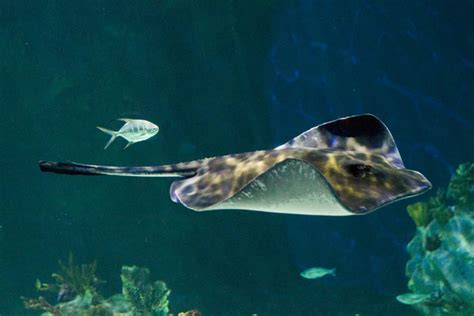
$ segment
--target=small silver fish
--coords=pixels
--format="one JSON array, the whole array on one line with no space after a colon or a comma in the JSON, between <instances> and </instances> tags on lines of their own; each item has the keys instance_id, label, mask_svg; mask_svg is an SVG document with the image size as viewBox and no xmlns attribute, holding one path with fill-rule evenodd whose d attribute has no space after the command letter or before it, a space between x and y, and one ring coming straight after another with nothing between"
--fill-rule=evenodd
<instances>
[{"instance_id":1,"label":"small silver fish","mask_svg":"<svg viewBox=\"0 0 474 316\"><path fill-rule=\"evenodd\" d=\"M420 303L424 302L432 296L430 294L412 293L403 293L405 294L398 295L396 298L398 301L404 304L411 305Z\"/></svg>"},{"instance_id":2,"label":"small silver fish","mask_svg":"<svg viewBox=\"0 0 474 316\"><path fill-rule=\"evenodd\" d=\"M308 269L307 269L300 273L300 274L303 278L310 279L314 279L322 277L329 274L333 276L335 276L335 268L331 269L329 269L318 267L313 267Z\"/></svg>"},{"instance_id":3,"label":"small silver fish","mask_svg":"<svg viewBox=\"0 0 474 316\"><path fill-rule=\"evenodd\" d=\"M132 144L146 140L156 135L159 131L159 127L151 122L144 120L136 119L120 118L119 121L126 122L118 131L114 131L104 128L97 126L98 129L112 136L106 145L105 145L104 149L106 149L117 137L121 137L128 141L127 145L123 148L125 149L132 145Z\"/></svg>"}]
</instances>

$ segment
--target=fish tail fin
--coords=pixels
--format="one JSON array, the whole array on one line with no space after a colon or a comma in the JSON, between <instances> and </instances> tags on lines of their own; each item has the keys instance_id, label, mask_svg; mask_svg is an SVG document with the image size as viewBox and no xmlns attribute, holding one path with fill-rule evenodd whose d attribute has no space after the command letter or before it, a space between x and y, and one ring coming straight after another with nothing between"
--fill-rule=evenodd
<instances>
[{"instance_id":1,"label":"fish tail fin","mask_svg":"<svg viewBox=\"0 0 474 316\"><path fill-rule=\"evenodd\" d=\"M336 276L336 268L334 268L330 270L330 274L334 276Z\"/></svg>"},{"instance_id":2,"label":"fish tail fin","mask_svg":"<svg viewBox=\"0 0 474 316\"><path fill-rule=\"evenodd\" d=\"M107 134L111 135L111 137L109 141L107 143L104 148L104 150L107 149L110 144L117 138L118 134L118 132L112 130L97 126L98 129L103 132Z\"/></svg>"}]
</instances>

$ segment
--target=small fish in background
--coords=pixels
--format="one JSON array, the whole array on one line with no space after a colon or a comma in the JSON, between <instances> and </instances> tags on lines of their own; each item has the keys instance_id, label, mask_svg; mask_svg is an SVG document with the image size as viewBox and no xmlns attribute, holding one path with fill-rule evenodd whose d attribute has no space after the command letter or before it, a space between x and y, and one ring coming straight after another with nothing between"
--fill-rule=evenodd
<instances>
[{"instance_id":1,"label":"small fish in background","mask_svg":"<svg viewBox=\"0 0 474 316\"><path fill-rule=\"evenodd\" d=\"M335 274L335 268L331 269L329 269L318 267L313 267L308 269L307 269L300 273L300 275L304 278L309 279L313 279L320 278L324 276L329 274L333 276L337 276Z\"/></svg>"},{"instance_id":2,"label":"small fish in background","mask_svg":"<svg viewBox=\"0 0 474 316\"><path fill-rule=\"evenodd\" d=\"M398 295L396 298L398 301L404 304L411 305L421 303L427 301L431 296L430 294L412 293L403 293L405 294Z\"/></svg>"},{"instance_id":3,"label":"small fish in background","mask_svg":"<svg viewBox=\"0 0 474 316\"><path fill-rule=\"evenodd\" d=\"M125 149L132 145L132 144L146 140L156 135L159 131L159 127L151 122L145 120L137 119L120 118L116 120L126 122L118 131L114 131L101 127L97 126L98 129L112 136L104 148L105 150L117 137L121 137L128 141L127 145L123 148Z\"/></svg>"}]
</instances>

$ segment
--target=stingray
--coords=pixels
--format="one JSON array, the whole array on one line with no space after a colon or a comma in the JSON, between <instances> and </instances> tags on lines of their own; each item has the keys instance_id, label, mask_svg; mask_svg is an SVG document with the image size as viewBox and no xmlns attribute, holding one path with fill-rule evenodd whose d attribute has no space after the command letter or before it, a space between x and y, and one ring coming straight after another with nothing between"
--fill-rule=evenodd
<instances>
[{"instance_id":1,"label":"stingray","mask_svg":"<svg viewBox=\"0 0 474 316\"><path fill-rule=\"evenodd\" d=\"M170 190L171 199L195 211L234 209L295 214L340 216L366 214L398 200L421 194L431 188L431 184L421 173L405 168L397 147L390 132L383 122L371 114L364 114L342 118L319 125L303 133L284 144L273 149L228 155L174 164L155 166L134 166L122 167L93 165L65 162L39 161L41 171L73 175L103 175L149 177L179 177L180 179L172 183Z\"/></svg>"}]
</instances>

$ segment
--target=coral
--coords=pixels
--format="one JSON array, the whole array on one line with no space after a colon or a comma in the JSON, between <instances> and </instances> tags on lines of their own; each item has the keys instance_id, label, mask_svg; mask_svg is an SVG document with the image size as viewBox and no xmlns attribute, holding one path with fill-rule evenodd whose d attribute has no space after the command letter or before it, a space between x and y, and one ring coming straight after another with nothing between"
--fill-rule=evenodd
<instances>
[{"instance_id":1,"label":"coral","mask_svg":"<svg viewBox=\"0 0 474 316\"><path fill-rule=\"evenodd\" d=\"M57 307L54 306L49 303L45 298L40 296L39 298L34 299L23 297L21 297L21 298L26 309L32 309L45 311L51 315L58 316L62 316L62 314Z\"/></svg>"},{"instance_id":2,"label":"coral","mask_svg":"<svg viewBox=\"0 0 474 316\"><path fill-rule=\"evenodd\" d=\"M433 219L436 219L439 223L444 225L453 215L450 209L447 204L446 193L442 190L438 190L435 196L429 199L427 205L428 209L431 210Z\"/></svg>"},{"instance_id":3,"label":"coral","mask_svg":"<svg viewBox=\"0 0 474 316\"><path fill-rule=\"evenodd\" d=\"M96 293L96 286L105 282L97 278L96 274L96 262L89 264L83 264L80 266L75 265L73 255L70 253L67 265L60 261L59 260L60 271L51 275L56 281L60 288L58 295L61 295L61 290L77 293L77 295L83 295L87 293Z\"/></svg>"},{"instance_id":4,"label":"coral","mask_svg":"<svg viewBox=\"0 0 474 316\"><path fill-rule=\"evenodd\" d=\"M22 297L25 308L45 311L42 316L60 316L64 315L75 316L168 316L168 298L170 291L164 282L160 281L151 282L149 269L133 266L123 266L121 270L122 294L116 294L105 300L97 291L96 286L102 282L95 276L96 264L75 265L71 254L67 265L59 261L60 271L52 275L56 282L52 284L42 283L37 279L35 288L39 291L58 293L58 304L54 305L41 296L35 299L26 298ZM197 316L201 314L196 310L192 310L185 313L180 313L181 316Z\"/></svg>"},{"instance_id":5,"label":"coral","mask_svg":"<svg viewBox=\"0 0 474 316\"><path fill-rule=\"evenodd\" d=\"M58 304L57 306L63 315L78 316L84 315L88 312L94 309L93 300L93 295L89 292L82 295L77 295L73 300L63 303Z\"/></svg>"},{"instance_id":6,"label":"coral","mask_svg":"<svg viewBox=\"0 0 474 316\"><path fill-rule=\"evenodd\" d=\"M191 311L183 312L178 313L178 316L201 316L200 312L197 310L189 310ZM169 314L169 316L173 316L173 314Z\"/></svg>"},{"instance_id":7,"label":"coral","mask_svg":"<svg viewBox=\"0 0 474 316\"><path fill-rule=\"evenodd\" d=\"M426 227L431 221L435 219L442 224L446 224L449 219L453 216L453 214L449 207L446 204L446 193L439 189L435 196L430 198L427 202L418 202L407 207L407 211L410 216L415 223L417 227Z\"/></svg>"},{"instance_id":8,"label":"coral","mask_svg":"<svg viewBox=\"0 0 474 316\"><path fill-rule=\"evenodd\" d=\"M435 235L434 236L428 235L426 235L425 238L425 243L424 241L425 249L428 251L433 251L439 248L441 244L441 242L439 236Z\"/></svg>"},{"instance_id":9,"label":"coral","mask_svg":"<svg viewBox=\"0 0 474 316\"><path fill-rule=\"evenodd\" d=\"M415 223L417 227L424 227L430 223L432 219L432 213L429 211L427 203L420 202L407 206L407 211L410 216Z\"/></svg>"},{"instance_id":10,"label":"coral","mask_svg":"<svg viewBox=\"0 0 474 316\"><path fill-rule=\"evenodd\" d=\"M83 314L85 315L83 316L114 316L114 313L109 306L103 305L102 304L100 305L93 306Z\"/></svg>"},{"instance_id":11,"label":"coral","mask_svg":"<svg viewBox=\"0 0 474 316\"><path fill-rule=\"evenodd\" d=\"M406 273L409 278L408 288L415 293L431 294L431 299L413 306L425 315L474 315L474 202L471 191L474 179L473 174L474 169L472 164L465 164L460 166L450 182L447 193L440 191L427 202L420 202L408 207L408 212L415 222L417 226L416 234L407 247L409 253L411 257L406 266Z\"/></svg>"},{"instance_id":12,"label":"coral","mask_svg":"<svg viewBox=\"0 0 474 316\"><path fill-rule=\"evenodd\" d=\"M447 193L448 197L453 199L457 201L459 205L470 205L474 204L474 163L464 163L459 166L448 187L448 191Z\"/></svg>"},{"instance_id":13,"label":"coral","mask_svg":"<svg viewBox=\"0 0 474 316\"><path fill-rule=\"evenodd\" d=\"M121 272L122 288L122 292L126 300L130 302L133 307L133 312L139 315L145 316L152 315L167 315L168 311L168 296L170 292L165 283L161 281L157 281L151 284L150 277L150 273L148 269L135 266L123 266Z\"/></svg>"},{"instance_id":14,"label":"coral","mask_svg":"<svg viewBox=\"0 0 474 316\"><path fill-rule=\"evenodd\" d=\"M96 287L104 282L97 278L95 274L96 270L96 262L89 264L82 264L81 266L75 265L73 255L70 253L67 264L65 264L59 259L59 270L57 273L53 273L52 276L55 281L53 284L41 283L38 279L36 282L36 287L38 291L43 291L57 293L57 300L60 302L66 302L72 300L77 296L85 295L86 293L90 293L94 295L97 295Z\"/></svg>"}]
</instances>

